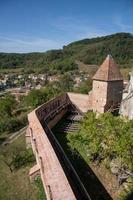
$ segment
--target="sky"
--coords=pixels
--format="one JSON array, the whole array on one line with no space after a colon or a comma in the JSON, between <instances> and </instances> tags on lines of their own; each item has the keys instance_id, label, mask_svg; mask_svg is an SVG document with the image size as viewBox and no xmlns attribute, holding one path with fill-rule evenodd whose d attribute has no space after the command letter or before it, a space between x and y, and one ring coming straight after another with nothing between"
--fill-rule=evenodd
<instances>
[{"instance_id":1,"label":"sky","mask_svg":"<svg viewBox=\"0 0 133 200\"><path fill-rule=\"evenodd\" d=\"M119 32L126 32L133 33L133 0L0 0L0 52L15 52L19 53L36 52L43 52L52 49L58 49L74 41L79 40L86 38L90 38L107 35Z\"/></svg>"}]
</instances>

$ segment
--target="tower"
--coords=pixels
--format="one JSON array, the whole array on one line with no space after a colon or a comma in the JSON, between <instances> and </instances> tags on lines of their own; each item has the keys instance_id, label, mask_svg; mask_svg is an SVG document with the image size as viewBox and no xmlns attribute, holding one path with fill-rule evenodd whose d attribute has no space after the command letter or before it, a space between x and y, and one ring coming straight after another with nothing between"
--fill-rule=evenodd
<instances>
[{"instance_id":1,"label":"tower","mask_svg":"<svg viewBox=\"0 0 133 200\"><path fill-rule=\"evenodd\" d=\"M122 98L123 84L123 78L114 60L111 55L108 55L105 60L99 68L96 73L93 77L93 81L92 98L92 105L93 111L95 111L99 113L103 113L109 110L110 109L111 111L118 107L120 104Z\"/></svg>"}]
</instances>

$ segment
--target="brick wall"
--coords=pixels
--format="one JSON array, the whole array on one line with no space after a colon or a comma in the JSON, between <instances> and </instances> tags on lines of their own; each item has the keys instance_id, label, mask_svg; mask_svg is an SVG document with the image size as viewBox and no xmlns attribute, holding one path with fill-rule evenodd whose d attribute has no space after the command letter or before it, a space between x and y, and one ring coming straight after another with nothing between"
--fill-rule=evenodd
<instances>
[{"instance_id":1,"label":"brick wall","mask_svg":"<svg viewBox=\"0 0 133 200\"><path fill-rule=\"evenodd\" d=\"M29 127L30 138L33 151L36 158L37 165L36 165L31 169L29 174L31 177L31 179L35 177L36 174L40 173L46 194L48 200L52 199L57 200L61 199L62 200L76 200L75 195L81 196L81 199L90 199L85 189L72 166L67 160L66 156L58 145L59 145L50 129L62 118L67 111L68 107L71 103L71 101L80 109L84 112L88 110L88 95L74 94L69 93L55 98L48 102L42 105L33 111L28 115ZM72 178L71 179L75 185L71 186L66 175L62 167L61 162L65 168L65 172L67 169L67 174L71 173ZM76 190L78 193L72 192ZM26 135L29 136L29 134Z\"/></svg>"},{"instance_id":2,"label":"brick wall","mask_svg":"<svg viewBox=\"0 0 133 200\"><path fill-rule=\"evenodd\" d=\"M50 113L56 111L59 106L67 102L71 102L70 101L67 94L66 93L53 99L47 102L39 107L35 110L37 116L40 122L41 122L41 121L46 119Z\"/></svg>"},{"instance_id":3,"label":"brick wall","mask_svg":"<svg viewBox=\"0 0 133 200\"><path fill-rule=\"evenodd\" d=\"M99 81L93 80L93 86L92 97L92 101L93 111L98 111L96 112L102 113L104 112L104 108L106 104L107 94L107 82L101 81Z\"/></svg>"},{"instance_id":4,"label":"brick wall","mask_svg":"<svg viewBox=\"0 0 133 200\"><path fill-rule=\"evenodd\" d=\"M92 101L91 103L92 98L91 93L89 94L84 94L72 93L68 93L68 95L70 99L70 100L77 108L78 109L82 112L84 113L87 112L87 111L92 109L92 104L91 106Z\"/></svg>"},{"instance_id":5,"label":"brick wall","mask_svg":"<svg viewBox=\"0 0 133 200\"><path fill-rule=\"evenodd\" d=\"M122 97L123 85L123 81L112 81L108 82L104 81L93 80L93 88L92 101L93 111L98 111L96 112L102 113L106 111L112 106L112 107L116 107L120 104Z\"/></svg>"},{"instance_id":6,"label":"brick wall","mask_svg":"<svg viewBox=\"0 0 133 200\"><path fill-rule=\"evenodd\" d=\"M61 199L66 200L70 199L71 200L76 200L76 198L73 192L61 165L53 148L38 118L35 111L33 111L28 115L29 125L29 132L30 130L32 148L36 158L37 165L39 166L41 177L44 187L46 194L46 196L48 200L52 199L57 200Z\"/></svg>"}]
</instances>

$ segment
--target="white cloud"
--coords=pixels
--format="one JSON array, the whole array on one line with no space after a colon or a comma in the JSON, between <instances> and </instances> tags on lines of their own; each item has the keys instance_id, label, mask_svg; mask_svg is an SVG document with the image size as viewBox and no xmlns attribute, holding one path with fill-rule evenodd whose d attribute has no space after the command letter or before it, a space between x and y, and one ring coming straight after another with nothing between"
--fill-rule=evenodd
<instances>
[{"instance_id":1,"label":"white cloud","mask_svg":"<svg viewBox=\"0 0 133 200\"><path fill-rule=\"evenodd\" d=\"M113 23L123 32L133 32L133 25L123 23L125 22L122 21L124 21L122 16L120 15L117 15L113 16Z\"/></svg>"},{"instance_id":2,"label":"white cloud","mask_svg":"<svg viewBox=\"0 0 133 200\"><path fill-rule=\"evenodd\" d=\"M89 38L100 36L106 35L110 33L108 32L93 26L90 24L94 24L92 22L92 20L87 20L85 19L81 20L69 17L64 17L60 18L54 19L50 22L53 27L64 32L65 35L67 35L73 39L78 40L78 39Z\"/></svg>"},{"instance_id":3,"label":"white cloud","mask_svg":"<svg viewBox=\"0 0 133 200\"><path fill-rule=\"evenodd\" d=\"M47 37L48 38L36 38L23 36L23 35L14 37L10 36L9 37L1 36L0 37L0 52L21 52L19 53L26 52L43 52L47 50L53 49L57 49L62 48L62 46L74 41L86 38L90 38L107 35L113 32L109 31L112 30L110 26L106 27L103 29L101 28L100 24L96 26L93 25L93 19L77 19L70 17L61 17L63 18L49 19L49 23L54 34L54 30L55 32L54 39L56 35L57 40L54 40L51 35L51 38ZM122 31L129 31L130 33L129 28L130 29L132 33L133 28L132 26L123 24L122 18L118 16L114 16L116 17L113 17L113 23Z\"/></svg>"},{"instance_id":4,"label":"white cloud","mask_svg":"<svg viewBox=\"0 0 133 200\"><path fill-rule=\"evenodd\" d=\"M19 38L15 39L11 37L8 37L0 36L0 52L17 52L21 53L26 52L41 52L52 49L57 49L62 47L63 43L64 42L58 41L57 41L45 38Z\"/></svg>"}]
</instances>

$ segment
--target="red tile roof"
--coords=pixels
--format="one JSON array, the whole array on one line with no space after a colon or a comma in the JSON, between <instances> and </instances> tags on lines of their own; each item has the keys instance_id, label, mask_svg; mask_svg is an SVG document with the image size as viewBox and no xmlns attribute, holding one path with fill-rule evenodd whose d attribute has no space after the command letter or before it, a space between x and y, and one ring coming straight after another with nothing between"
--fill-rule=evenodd
<instances>
[{"instance_id":1,"label":"red tile roof","mask_svg":"<svg viewBox=\"0 0 133 200\"><path fill-rule=\"evenodd\" d=\"M120 72L120 71L111 55L108 55L102 64L99 68L96 73L93 77L92 79L96 80L111 81L123 80L123 78Z\"/></svg>"}]
</instances>

